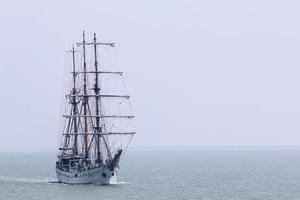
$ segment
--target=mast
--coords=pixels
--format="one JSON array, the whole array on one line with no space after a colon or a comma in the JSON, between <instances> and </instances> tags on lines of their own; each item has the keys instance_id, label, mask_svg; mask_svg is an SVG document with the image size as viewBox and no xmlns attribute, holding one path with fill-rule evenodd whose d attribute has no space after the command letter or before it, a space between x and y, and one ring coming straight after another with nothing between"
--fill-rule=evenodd
<instances>
[{"instance_id":1,"label":"mast","mask_svg":"<svg viewBox=\"0 0 300 200\"><path fill-rule=\"evenodd\" d=\"M72 60L73 74L73 84L72 93L74 96L73 95L72 99L73 115L77 115L77 109L76 94L76 80L75 63L75 51L74 46L73 44L72 51ZM77 155L78 151L77 138L78 129L77 124L77 118L74 118L73 120L74 138L74 144L73 149L74 155Z\"/></svg>"},{"instance_id":2,"label":"mast","mask_svg":"<svg viewBox=\"0 0 300 200\"><path fill-rule=\"evenodd\" d=\"M108 159L112 159L110 148L105 136L113 134L127 135L128 134L132 135L136 132L115 132L103 133L103 126L101 123L104 118L125 118L130 119L134 117L129 115L102 115L101 108L100 100L103 98L122 98L129 99L129 95L104 94L100 94L101 89L99 79L99 74L116 74L122 76L122 72L107 71L103 71L99 70L97 52L97 45L114 47L115 43L103 42L97 42L96 34L94 34L93 42L85 42L85 35L83 32L83 43L77 43L78 46L83 46L83 71L76 72L76 74L83 74L83 94L70 94L70 96L82 97L82 102L83 114L79 113L76 115L64 115L64 117L69 118L78 118L77 121L82 121L79 119L83 118L84 121L82 129L83 129L82 133L78 133L77 135L82 135L84 138L83 150L87 159L89 157L90 147L94 148L95 152L95 159L101 163L105 154L101 151L102 143L107 153ZM86 60L86 46L90 45L94 48L94 71L87 71ZM95 79L93 88L94 94L89 94L87 91L87 82L88 74L94 74ZM88 101L90 96L95 102L94 109L91 109ZM88 124L88 118L91 121ZM95 112L92 115L91 112ZM92 134L91 129L93 132Z\"/></svg>"},{"instance_id":3,"label":"mast","mask_svg":"<svg viewBox=\"0 0 300 200\"><path fill-rule=\"evenodd\" d=\"M87 74L85 72L87 71L86 62L86 57L85 38L85 34L83 30L83 56L84 64L83 62L84 67L83 72L84 70L84 90L83 92L85 96L83 98L84 116L84 134L85 132L84 139L84 146L85 158L88 158L88 134L87 136L88 130L88 123L87 114L88 110L87 103L88 105L87 87Z\"/></svg>"},{"instance_id":4,"label":"mast","mask_svg":"<svg viewBox=\"0 0 300 200\"><path fill-rule=\"evenodd\" d=\"M100 98L99 94L100 90L98 80L98 69L97 52L97 44L96 33L94 33L94 48L95 70L95 80L94 91L96 96L95 97L96 105L96 109L95 113L97 117L96 118L96 125L95 129L97 134L96 137L97 155L97 160L101 162L102 161L100 148L101 136L102 135L98 134L102 132L102 129L100 123L100 119L99 102Z\"/></svg>"}]
</instances>

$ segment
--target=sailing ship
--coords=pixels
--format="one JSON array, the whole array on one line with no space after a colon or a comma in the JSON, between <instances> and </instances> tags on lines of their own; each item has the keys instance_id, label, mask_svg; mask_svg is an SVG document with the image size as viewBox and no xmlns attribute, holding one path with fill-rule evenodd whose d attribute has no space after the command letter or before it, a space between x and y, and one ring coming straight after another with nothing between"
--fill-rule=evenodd
<instances>
[{"instance_id":1,"label":"sailing ship","mask_svg":"<svg viewBox=\"0 0 300 200\"><path fill-rule=\"evenodd\" d=\"M98 42L95 33L92 42L86 42L84 31L83 34L83 39L81 43L76 43L78 48L83 49L79 51L73 47L71 51L71 65L70 88L65 96L66 102L64 119L56 164L56 172L59 182L70 184L89 184L93 183L100 184L112 184L116 183L118 174L119 163L125 151L135 132L118 128L116 122L131 119L135 116L128 114L119 114L115 113L111 114L107 113L108 108L105 103L111 101L115 100L120 107L122 101L129 101L130 96L121 94L108 94L103 92L104 83L101 77L108 76L123 76L123 72L113 71L104 71L98 61L100 46L114 47L114 43ZM78 51L80 53L81 63L76 61ZM90 50L92 60L87 60L87 54ZM119 139L125 137L130 139L124 144L124 140Z\"/></svg>"}]
</instances>

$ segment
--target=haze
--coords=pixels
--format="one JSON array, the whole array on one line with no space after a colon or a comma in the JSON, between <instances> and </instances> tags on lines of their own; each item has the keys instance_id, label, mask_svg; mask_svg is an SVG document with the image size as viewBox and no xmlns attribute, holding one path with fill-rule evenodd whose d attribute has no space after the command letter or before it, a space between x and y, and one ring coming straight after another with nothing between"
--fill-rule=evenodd
<instances>
[{"instance_id":1,"label":"haze","mask_svg":"<svg viewBox=\"0 0 300 200\"><path fill-rule=\"evenodd\" d=\"M137 134L132 143L132 147L208 146L295 145L300 145L300 78L300 56L299 1L254 0L250 1L226 0L200 1L196 0L110 1L89 0L85 1L32 0L22 1L11 0L0 2L0 56L1 60L0 69L1 112L0 151L56 151L60 116L60 107L65 57L65 51L70 49L72 44L81 40L81 33L84 28L90 38L95 31L101 40L117 42L117 62L120 68L125 74L127 88L132 98Z\"/></svg>"}]
</instances>

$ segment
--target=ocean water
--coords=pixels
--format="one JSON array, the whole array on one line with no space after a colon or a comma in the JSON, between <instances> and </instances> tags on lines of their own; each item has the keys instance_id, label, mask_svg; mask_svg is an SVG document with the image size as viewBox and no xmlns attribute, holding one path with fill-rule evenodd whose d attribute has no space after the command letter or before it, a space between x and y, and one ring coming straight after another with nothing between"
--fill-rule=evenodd
<instances>
[{"instance_id":1,"label":"ocean water","mask_svg":"<svg viewBox=\"0 0 300 200\"><path fill-rule=\"evenodd\" d=\"M121 163L120 177L118 184L106 186L94 185L70 185L57 183L54 170L55 154L47 153L0 153L0 200L42 200L46 199L57 200L132 200L136 199L143 200L163 200L168 199L181 200L288 200L300 200L300 151L295 150L259 151L208 151L200 150L198 151L128 151Z\"/></svg>"}]
</instances>

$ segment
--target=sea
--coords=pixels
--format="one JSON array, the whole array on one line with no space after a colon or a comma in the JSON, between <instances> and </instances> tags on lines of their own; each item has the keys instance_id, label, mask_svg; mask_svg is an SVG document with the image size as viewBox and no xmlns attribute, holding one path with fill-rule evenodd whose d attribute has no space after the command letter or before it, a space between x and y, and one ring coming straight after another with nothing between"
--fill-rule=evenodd
<instances>
[{"instance_id":1,"label":"sea","mask_svg":"<svg viewBox=\"0 0 300 200\"><path fill-rule=\"evenodd\" d=\"M121 162L118 183L113 185L71 185L58 183L55 174L55 153L0 153L0 200L105 200L300 200L300 150L131 150L126 153Z\"/></svg>"}]
</instances>

